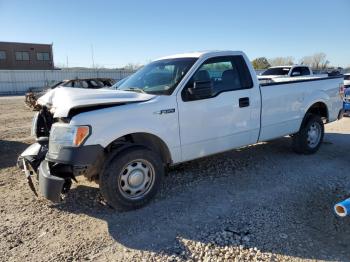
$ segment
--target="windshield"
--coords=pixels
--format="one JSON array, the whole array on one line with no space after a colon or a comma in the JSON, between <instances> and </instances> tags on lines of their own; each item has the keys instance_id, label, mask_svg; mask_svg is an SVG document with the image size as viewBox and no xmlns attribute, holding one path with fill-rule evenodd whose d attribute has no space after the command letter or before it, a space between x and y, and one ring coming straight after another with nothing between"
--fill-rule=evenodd
<instances>
[{"instance_id":1,"label":"windshield","mask_svg":"<svg viewBox=\"0 0 350 262\"><path fill-rule=\"evenodd\" d=\"M159 60L151 63L145 66L132 75L127 78L120 81L110 88L121 90L133 91L138 92L155 94L162 95L170 95L184 76L192 66L198 58L177 58L175 59L171 59Z\"/></svg>"},{"instance_id":2,"label":"windshield","mask_svg":"<svg viewBox=\"0 0 350 262\"><path fill-rule=\"evenodd\" d=\"M270 68L266 70L266 71L261 74L263 75L288 75L289 72L291 68L289 67L277 67L273 68Z\"/></svg>"},{"instance_id":3,"label":"windshield","mask_svg":"<svg viewBox=\"0 0 350 262\"><path fill-rule=\"evenodd\" d=\"M48 88L53 89L60 85L64 83L63 81L59 81L61 82L57 82Z\"/></svg>"},{"instance_id":4,"label":"windshield","mask_svg":"<svg viewBox=\"0 0 350 262\"><path fill-rule=\"evenodd\" d=\"M344 80L350 80L350 75L344 75Z\"/></svg>"}]
</instances>

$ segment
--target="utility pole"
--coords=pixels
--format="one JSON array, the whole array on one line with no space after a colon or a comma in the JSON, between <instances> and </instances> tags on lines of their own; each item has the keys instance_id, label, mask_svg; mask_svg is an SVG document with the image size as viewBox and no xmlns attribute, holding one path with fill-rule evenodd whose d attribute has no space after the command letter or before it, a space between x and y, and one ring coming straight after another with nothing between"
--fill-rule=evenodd
<instances>
[{"instance_id":1,"label":"utility pole","mask_svg":"<svg viewBox=\"0 0 350 262\"><path fill-rule=\"evenodd\" d=\"M54 60L53 47L53 42L51 42L51 53L52 67L54 70Z\"/></svg>"},{"instance_id":2,"label":"utility pole","mask_svg":"<svg viewBox=\"0 0 350 262\"><path fill-rule=\"evenodd\" d=\"M92 68L95 68L94 53L93 46L91 43L91 50L92 64Z\"/></svg>"},{"instance_id":3,"label":"utility pole","mask_svg":"<svg viewBox=\"0 0 350 262\"><path fill-rule=\"evenodd\" d=\"M68 68L69 65L68 60L68 56L66 56L66 67Z\"/></svg>"}]
</instances>

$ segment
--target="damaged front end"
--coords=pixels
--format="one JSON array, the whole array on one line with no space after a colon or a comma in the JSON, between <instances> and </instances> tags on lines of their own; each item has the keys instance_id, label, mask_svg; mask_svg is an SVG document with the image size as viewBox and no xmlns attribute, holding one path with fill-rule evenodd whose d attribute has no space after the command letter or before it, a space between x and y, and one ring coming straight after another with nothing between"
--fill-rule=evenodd
<instances>
[{"instance_id":1,"label":"damaged front end","mask_svg":"<svg viewBox=\"0 0 350 262\"><path fill-rule=\"evenodd\" d=\"M53 115L48 108L43 106L34 116L32 126L32 133L36 138L36 142L28 147L18 158L18 165L24 172L28 181L29 186L36 196L41 195L50 201L57 202L61 201L63 196L70 190L73 181L77 182L76 176L83 175L90 179L96 177L104 160L104 150L102 146L98 145L83 145L91 133L91 127L86 125L79 126L69 125L69 118L53 118Z\"/></svg>"},{"instance_id":2,"label":"damaged front end","mask_svg":"<svg viewBox=\"0 0 350 262\"><path fill-rule=\"evenodd\" d=\"M35 114L32 125L32 133L36 138L36 143L27 148L19 157L18 161L18 165L26 174L31 189L37 194L36 187L41 195L50 200L55 202L60 201L63 195L68 192L76 176L82 175L91 180L96 180L98 176L105 159L105 149L99 144L91 144L85 143L92 133L92 128L89 123L76 121L80 114L86 113L96 110L101 110L112 107L147 101L154 98L156 95L138 93L129 91L111 90L99 90L60 87L49 91L38 99L35 105L39 111ZM36 184L33 178L37 180Z\"/></svg>"},{"instance_id":3,"label":"damaged front end","mask_svg":"<svg viewBox=\"0 0 350 262\"><path fill-rule=\"evenodd\" d=\"M25 151L22 152L17 161L17 166L24 171L29 186L36 196L38 196L37 189L39 189L40 194L46 198L54 202L60 201L62 194L68 192L72 183L72 180L76 180L72 173L68 168L57 163L52 163L46 160L46 156L49 150L49 137L52 126L54 122L53 115L46 106L38 106L39 111L35 114L32 122L31 135L36 138L36 142L28 147Z\"/></svg>"}]
</instances>

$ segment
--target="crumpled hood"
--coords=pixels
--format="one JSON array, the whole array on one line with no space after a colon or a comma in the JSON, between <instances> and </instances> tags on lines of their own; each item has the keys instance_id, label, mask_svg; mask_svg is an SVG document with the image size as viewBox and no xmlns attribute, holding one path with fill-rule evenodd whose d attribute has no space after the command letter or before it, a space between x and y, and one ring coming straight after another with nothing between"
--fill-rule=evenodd
<instances>
[{"instance_id":1,"label":"crumpled hood","mask_svg":"<svg viewBox=\"0 0 350 262\"><path fill-rule=\"evenodd\" d=\"M155 95L139 93L130 91L126 91L106 89L93 89L73 88L62 87L51 90L44 95L38 99L38 104L48 107L53 114L54 112L54 117L66 117L69 115L69 111L74 108L82 108L91 106L108 105L115 105L135 102L139 102L146 101L152 99Z\"/></svg>"}]
</instances>

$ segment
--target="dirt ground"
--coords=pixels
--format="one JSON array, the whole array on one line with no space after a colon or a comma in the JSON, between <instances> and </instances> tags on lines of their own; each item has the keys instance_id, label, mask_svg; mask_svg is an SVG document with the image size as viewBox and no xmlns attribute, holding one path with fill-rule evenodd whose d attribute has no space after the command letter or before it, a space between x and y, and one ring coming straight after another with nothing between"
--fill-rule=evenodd
<instances>
[{"instance_id":1,"label":"dirt ground","mask_svg":"<svg viewBox=\"0 0 350 262\"><path fill-rule=\"evenodd\" d=\"M30 126L33 113L24 106L22 97L2 97L0 104L0 261L9 261L189 261L305 261L314 260L337 261L350 261L350 218L338 219L333 212L333 205L338 201L350 196L350 117L326 126L325 142L318 153L310 156L298 155L292 152L289 137L248 147L180 165L170 170L158 195L148 206L135 211L119 213L103 204L97 186L80 178L63 203L54 205L44 199L35 197L27 185L24 175L15 166L17 155L31 143Z\"/></svg>"}]
</instances>

